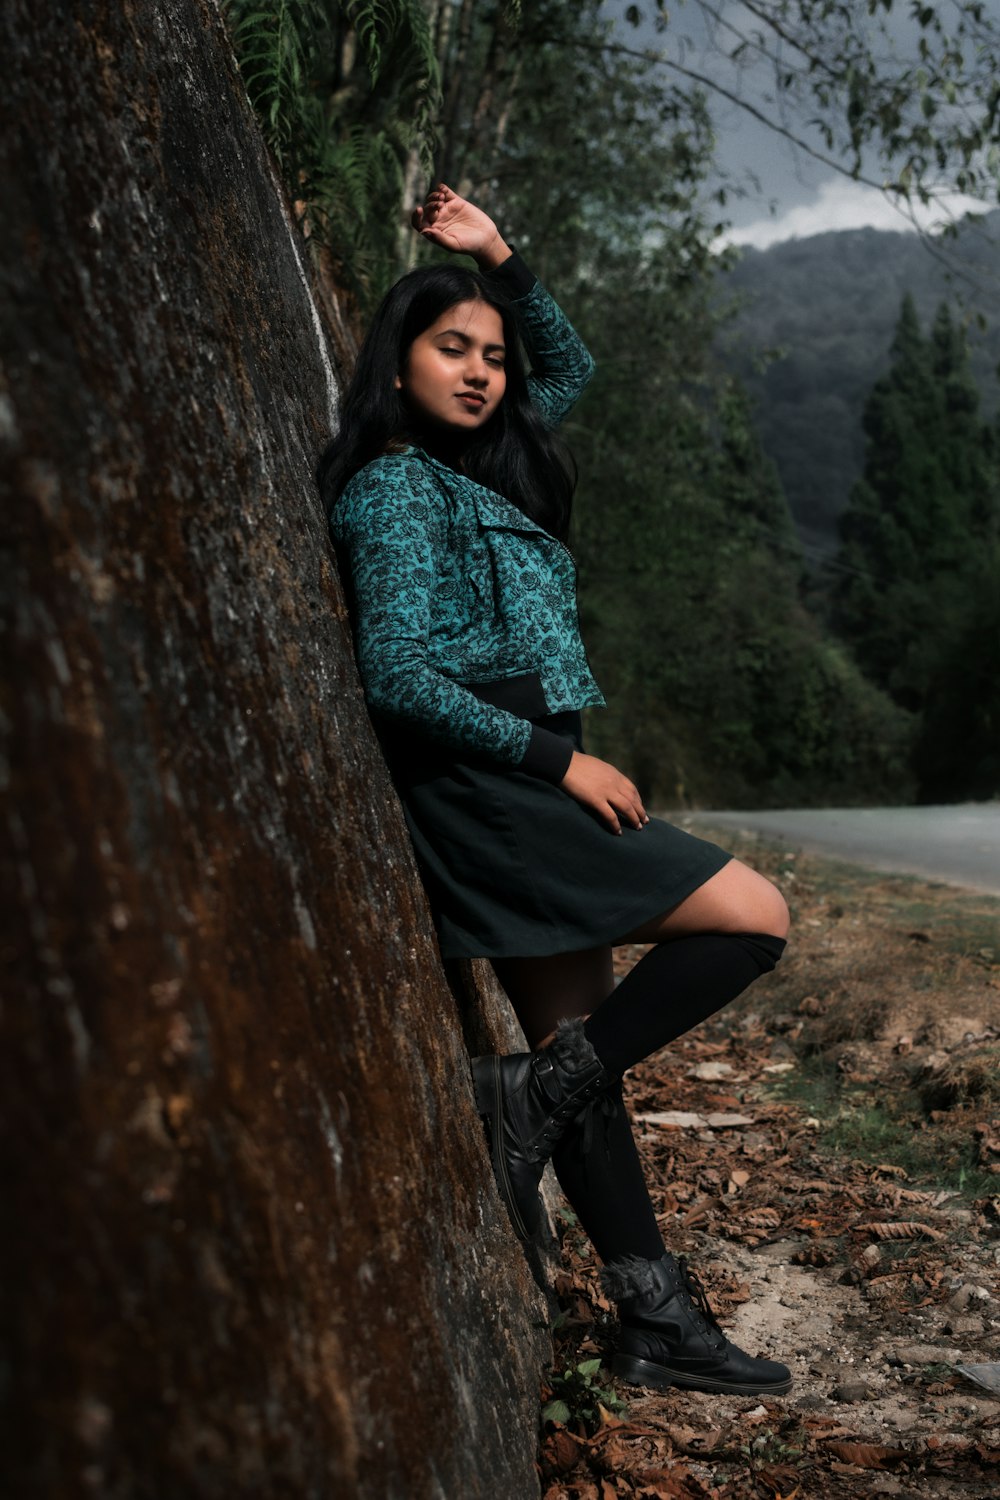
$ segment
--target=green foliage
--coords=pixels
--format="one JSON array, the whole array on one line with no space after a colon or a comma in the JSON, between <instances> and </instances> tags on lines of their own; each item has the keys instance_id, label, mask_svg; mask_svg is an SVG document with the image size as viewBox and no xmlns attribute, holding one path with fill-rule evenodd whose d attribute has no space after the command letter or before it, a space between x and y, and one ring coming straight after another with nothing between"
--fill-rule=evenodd
<instances>
[{"instance_id":1,"label":"green foliage","mask_svg":"<svg viewBox=\"0 0 1000 1500\"><path fill-rule=\"evenodd\" d=\"M921 716L915 756L926 796L991 795L1000 791L1000 767L996 736L1000 703L991 663L1000 634L1000 615L996 605L1000 535L1000 472L995 435L980 419L978 392L969 372L964 337L945 303L939 309L929 338L923 335L911 298L904 298L887 374L875 384L865 409L866 457L864 472L842 519L842 540L834 619L863 669L901 705Z\"/></svg>"},{"instance_id":2,"label":"green foliage","mask_svg":"<svg viewBox=\"0 0 1000 1500\"><path fill-rule=\"evenodd\" d=\"M943 303L930 341L923 338L911 298L905 297L892 348L890 370L874 387L865 408L866 459L863 475L842 518L841 582L838 587L838 622L868 673L902 702L915 709L922 708L931 661L937 650L935 621L950 620L963 606L964 593L963 565L977 554L982 537L976 521L989 484L984 436L977 412L978 396L968 374L963 341Z\"/></svg>"},{"instance_id":3,"label":"green foliage","mask_svg":"<svg viewBox=\"0 0 1000 1500\"><path fill-rule=\"evenodd\" d=\"M395 277L403 222L402 203L413 168L428 174L434 146L434 123L440 103L439 71L427 13L420 0L275 0L265 7L260 0L224 0L226 17L247 90L286 183L310 233L332 251L342 275L363 301L376 300Z\"/></svg>"},{"instance_id":4,"label":"green foliage","mask_svg":"<svg viewBox=\"0 0 1000 1500\"><path fill-rule=\"evenodd\" d=\"M568 1366L563 1372L554 1374L551 1378L553 1397L541 1411L542 1422L558 1422L568 1426L582 1424L588 1432L594 1431L601 1425L601 1408L613 1414L627 1411L626 1405L613 1390L596 1384L596 1377L601 1367L601 1360L596 1358Z\"/></svg>"},{"instance_id":5,"label":"green foliage","mask_svg":"<svg viewBox=\"0 0 1000 1500\"><path fill-rule=\"evenodd\" d=\"M524 8L517 44L521 56L511 129L481 144L479 156L463 158L467 181L509 223L517 226L517 239L541 277L564 294L577 281L601 283L606 300L616 295L613 273L628 272L635 255L659 253L674 264L663 272L677 284L710 261L709 244L717 225L700 204L714 140L705 101L697 93L681 96L652 63L620 58L608 51L609 25L597 0L566 6L562 0L535 0Z\"/></svg>"}]
</instances>

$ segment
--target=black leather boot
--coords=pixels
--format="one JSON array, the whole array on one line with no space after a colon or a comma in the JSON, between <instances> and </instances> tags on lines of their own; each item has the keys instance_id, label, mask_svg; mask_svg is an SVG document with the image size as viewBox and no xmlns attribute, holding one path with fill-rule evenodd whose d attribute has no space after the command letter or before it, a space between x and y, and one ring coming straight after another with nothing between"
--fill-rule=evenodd
<instances>
[{"instance_id":1,"label":"black leather boot","mask_svg":"<svg viewBox=\"0 0 1000 1500\"><path fill-rule=\"evenodd\" d=\"M488 1126L491 1157L497 1184L517 1236L526 1241L536 1232L540 1218L538 1187L546 1162L584 1108L617 1081L604 1068L583 1031L582 1019L561 1020L552 1043L539 1051L505 1056L489 1055L473 1059L472 1070L478 1109Z\"/></svg>"},{"instance_id":2,"label":"black leather boot","mask_svg":"<svg viewBox=\"0 0 1000 1500\"><path fill-rule=\"evenodd\" d=\"M784 1394L793 1384L789 1369L780 1363L750 1357L728 1340L712 1314L704 1287L682 1257L678 1262L669 1252L656 1262L631 1256L609 1263L601 1272L601 1282L607 1294L620 1305L621 1337L613 1363L613 1374L633 1384L662 1390L675 1385L705 1392L744 1395Z\"/></svg>"}]
</instances>

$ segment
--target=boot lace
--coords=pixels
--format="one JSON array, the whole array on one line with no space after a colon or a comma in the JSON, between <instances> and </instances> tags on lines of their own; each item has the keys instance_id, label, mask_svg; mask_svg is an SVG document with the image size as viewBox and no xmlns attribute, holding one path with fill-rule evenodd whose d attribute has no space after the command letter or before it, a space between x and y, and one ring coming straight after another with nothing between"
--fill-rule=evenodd
<instances>
[{"instance_id":1,"label":"boot lace","mask_svg":"<svg viewBox=\"0 0 1000 1500\"><path fill-rule=\"evenodd\" d=\"M697 1273L691 1270L685 1257L681 1256L677 1262L679 1278L682 1291L686 1294L703 1332L714 1335L720 1348L726 1343L726 1337L717 1321L709 1303L707 1292Z\"/></svg>"},{"instance_id":2,"label":"boot lace","mask_svg":"<svg viewBox=\"0 0 1000 1500\"><path fill-rule=\"evenodd\" d=\"M590 1092L583 1092L583 1103L580 1094L572 1095L562 1100L551 1112L536 1137L536 1142L550 1153L565 1135L567 1125L571 1122L582 1124L586 1140L583 1148L585 1152L589 1149L592 1138L592 1123L595 1106L604 1115L617 1113L612 1100L608 1109L604 1090L607 1085L595 1078L587 1087Z\"/></svg>"},{"instance_id":3,"label":"boot lace","mask_svg":"<svg viewBox=\"0 0 1000 1500\"><path fill-rule=\"evenodd\" d=\"M600 1115L603 1128L603 1144L606 1158L610 1159L610 1148L608 1140L609 1122L617 1115L618 1109L616 1099L607 1091L589 1100L577 1117L575 1123L579 1129L576 1137L579 1154L584 1158L589 1155L593 1142L595 1116Z\"/></svg>"}]
</instances>

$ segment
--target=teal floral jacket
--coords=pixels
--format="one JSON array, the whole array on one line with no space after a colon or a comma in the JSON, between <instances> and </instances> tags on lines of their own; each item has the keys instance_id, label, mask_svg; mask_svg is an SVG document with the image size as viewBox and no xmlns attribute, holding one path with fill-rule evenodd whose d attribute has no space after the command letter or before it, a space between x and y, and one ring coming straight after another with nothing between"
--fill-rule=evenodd
<instances>
[{"instance_id":1,"label":"teal floral jacket","mask_svg":"<svg viewBox=\"0 0 1000 1500\"><path fill-rule=\"evenodd\" d=\"M576 600L576 569L569 550L510 502L415 447L373 460L351 479L334 508L331 524L339 554L348 561L359 669L372 715L457 752L561 781L573 749L567 739L529 721L546 714L604 703L581 642ZM533 371L528 380L533 400L553 426L567 414L593 373L592 357L553 300L516 255L491 275L506 282L517 302Z\"/></svg>"}]
</instances>

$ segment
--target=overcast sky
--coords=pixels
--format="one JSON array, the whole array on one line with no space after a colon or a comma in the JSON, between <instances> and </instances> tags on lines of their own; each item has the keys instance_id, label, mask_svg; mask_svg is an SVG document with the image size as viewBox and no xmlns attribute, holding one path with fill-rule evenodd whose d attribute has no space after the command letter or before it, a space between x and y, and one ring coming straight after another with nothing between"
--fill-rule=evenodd
<instances>
[{"instance_id":1,"label":"overcast sky","mask_svg":"<svg viewBox=\"0 0 1000 1500\"><path fill-rule=\"evenodd\" d=\"M734 104L714 95L709 104L718 134L717 160L726 177L746 185L746 197L730 197L723 214L733 223L727 239L762 249L779 241L834 230L869 226L903 231L915 225L877 189L855 181L818 162ZM658 34L651 23L637 29L622 20L629 0L605 0L604 12L615 20L617 39L630 46L653 47L737 93L764 112L775 115L774 106L767 101L770 78L765 67L736 66L727 60L720 46L735 40L722 29L713 40L705 15L696 3L671 3L669 29ZM945 209L957 215L983 206L956 194L945 204L919 211L921 228L941 221ZM750 30L753 23L741 4L719 0L716 7L723 18ZM785 117L785 124L823 149L818 135L793 114ZM896 44L905 51L912 28L904 13L893 24ZM866 165L866 175L881 181L883 170L874 159ZM651 0L640 8L651 15L656 8ZM858 4L860 18L868 7Z\"/></svg>"}]
</instances>

